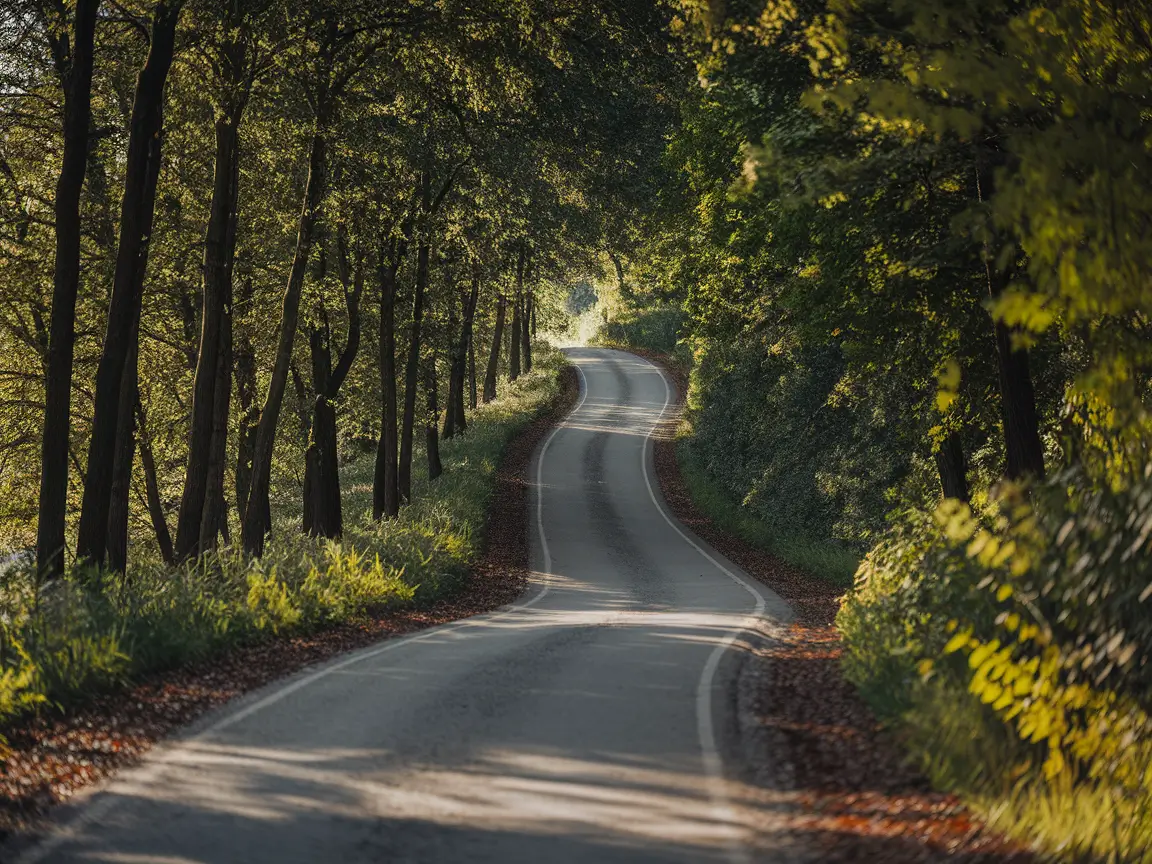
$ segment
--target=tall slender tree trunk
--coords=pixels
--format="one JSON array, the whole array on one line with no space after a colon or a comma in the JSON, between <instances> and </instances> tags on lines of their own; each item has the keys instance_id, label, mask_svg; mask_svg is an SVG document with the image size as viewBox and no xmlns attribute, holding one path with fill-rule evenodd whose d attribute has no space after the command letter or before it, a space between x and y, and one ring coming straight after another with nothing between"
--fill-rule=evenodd
<instances>
[{"instance_id":1,"label":"tall slender tree trunk","mask_svg":"<svg viewBox=\"0 0 1152 864\"><path fill-rule=\"evenodd\" d=\"M522 303L521 298L517 292L517 296L513 300L513 308L511 326L511 336L509 344L509 379L513 381L517 380L521 371L521 324L522 320L521 309Z\"/></svg>"},{"instance_id":2,"label":"tall slender tree trunk","mask_svg":"<svg viewBox=\"0 0 1152 864\"><path fill-rule=\"evenodd\" d=\"M357 255L354 274L349 269L345 234L342 227L338 233L338 268L344 289L349 328L347 342L334 368L332 362L332 335L326 311L321 307L320 326L313 326L309 335L314 396L309 445L306 454L305 510L307 530L318 536L336 538L342 537L343 525L338 455L338 434L335 401L358 352L361 332L360 303L363 287L363 260Z\"/></svg>"},{"instance_id":3,"label":"tall slender tree trunk","mask_svg":"<svg viewBox=\"0 0 1152 864\"><path fill-rule=\"evenodd\" d=\"M63 88L63 156L55 192L55 256L47 357L45 408L42 441L37 538L37 569L48 578L63 573L68 484L70 415L75 332L75 313L80 277L81 237L80 203L87 164L94 52L94 33L100 0L76 0L70 33L54 37L52 45Z\"/></svg>"},{"instance_id":4,"label":"tall slender tree trunk","mask_svg":"<svg viewBox=\"0 0 1152 864\"><path fill-rule=\"evenodd\" d=\"M406 250L406 242L392 239L386 256L383 242L378 249L377 270L380 309L379 322L379 367L382 397L382 425L375 465L373 493L373 512L376 519L393 518L398 514L400 505L398 479L397 401L395 335L395 305L398 270Z\"/></svg>"},{"instance_id":5,"label":"tall slender tree trunk","mask_svg":"<svg viewBox=\"0 0 1152 864\"><path fill-rule=\"evenodd\" d=\"M292 266L283 296L280 329L276 357L256 432L252 458L252 466L242 528L242 542L246 553L257 556L262 555L266 535L271 528L269 495L272 460L277 426L288 378L299 315L301 297L317 214L323 199L325 183L327 111L318 112L316 129L312 138L303 207L298 219L296 244Z\"/></svg>"},{"instance_id":6,"label":"tall slender tree trunk","mask_svg":"<svg viewBox=\"0 0 1152 864\"><path fill-rule=\"evenodd\" d=\"M533 292L529 296L530 302L531 336L534 340L537 336L537 321L536 306Z\"/></svg>"},{"instance_id":7,"label":"tall slender tree trunk","mask_svg":"<svg viewBox=\"0 0 1152 864\"><path fill-rule=\"evenodd\" d=\"M399 455L398 484L401 498L405 501L411 501L411 477L413 446L413 436L417 390L419 383L419 369L424 298L428 280L430 248L425 224L418 249L412 320L405 378L404 408L402 420ZM423 183L426 190L428 181L426 175Z\"/></svg>"},{"instance_id":8,"label":"tall slender tree trunk","mask_svg":"<svg viewBox=\"0 0 1152 864\"><path fill-rule=\"evenodd\" d=\"M167 564L174 564L174 550L159 491L155 461L148 430L147 419L137 390L136 397L136 418L138 430L138 442L145 481L146 501L157 542L163 561Z\"/></svg>"},{"instance_id":9,"label":"tall slender tree trunk","mask_svg":"<svg viewBox=\"0 0 1152 864\"><path fill-rule=\"evenodd\" d=\"M259 419L259 409L256 401L257 387L254 352L249 334L246 329L241 331L236 350L234 372L239 411L237 454L235 472L236 505L239 518L243 519L247 504L256 431ZM242 282L240 302L246 307L251 303L253 292L251 278Z\"/></svg>"},{"instance_id":10,"label":"tall slender tree trunk","mask_svg":"<svg viewBox=\"0 0 1152 864\"><path fill-rule=\"evenodd\" d=\"M483 400L486 404L496 398L497 379L500 354L502 343L507 301L504 295L500 294L497 299L497 310L492 342L487 365L483 391Z\"/></svg>"},{"instance_id":11,"label":"tall slender tree trunk","mask_svg":"<svg viewBox=\"0 0 1152 864\"><path fill-rule=\"evenodd\" d=\"M524 299L525 309L524 321L522 326L523 342L523 367L526 374L532 371L532 349L531 344L532 334L529 327L533 314L533 306L531 292L527 292Z\"/></svg>"},{"instance_id":12,"label":"tall slender tree trunk","mask_svg":"<svg viewBox=\"0 0 1152 864\"><path fill-rule=\"evenodd\" d=\"M214 390L213 424L207 469L207 477L201 521L198 534L198 552L202 553L215 549L218 537L222 536L226 544L230 542L225 491L225 473L231 390L232 346L231 287L229 283L225 300L225 311L221 323L221 336L216 374L217 378Z\"/></svg>"},{"instance_id":13,"label":"tall slender tree trunk","mask_svg":"<svg viewBox=\"0 0 1152 864\"><path fill-rule=\"evenodd\" d=\"M469 407L474 411L477 407L478 402L477 379L477 373L475 356L474 331L470 336L468 344L468 353Z\"/></svg>"},{"instance_id":14,"label":"tall slender tree trunk","mask_svg":"<svg viewBox=\"0 0 1152 864\"><path fill-rule=\"evenodd\" d=\"M138 399L139 313L131 332L131 345L122 375L116 445L113 461L113 477L110 500L107 542L107 565L111 571L124 573L127 569L131 479L136 446L135 433L135 410Z\"/></svg>"},{"instance_id":15,"label":"tall slender tree trunk","mask_svg":"<svg viewBox=\"0 0 1152 864\"><path fill-rule=\"evenodd\" d=\"M431 354L424 362L424 386L426 397L427 418L425 423L426 447L429 480L436 480L443 472L442 462L440 457L437 427L439 414L435 355Z\"/></svg>"},{"instance_id":16,"label":"tall slender tree trunk","mask_svg":"<svg viewBox=\"0 0 1152 864\"><path fill-rule=\"evenodd\" d=\"M455 303L450 300L449 307L448 335L447 339L448 349L448 389L442 436L445 441L455 436L457 415L454 407L456 403L458 382L457 377L458 366L462 369L463 357L460 353L460 346L455 336L458 324L456 314ZM467 302L467 295L461 291L461 308L465 307Z\"/></svg>"},{"instance_id":17,"label":"tall slender tree trunk","mask_svg":"<svg viewBox=\"0 0 1152 864\"><path fill-rule=\"evenodd\" d=\"M470 291L464 311L458 354L459 354L457 375L456 398L452 406L456 415L456 426L459 432L465 431L467 427L464 392L465 388L466 364L470 363L472 395L473 405L475 397L475 375L474 358L472 349L474 321L479 298L480 280L478 273L474 272Z\"/></svg>"},{"instance_id":18,"label":"tall slender tree trunk","mask_svg":"<svg viewBox=\"0 0 1152 864\"><path fill-rule=\"evenodd\" d=\"M479 276L474 272L469 292L463 297L460 334L454 345L451 355L449 391L448 402L446 406L444 438L449 438L466 430L467 426L465 407L465 389L467 385L468 361L471 354L471 341L474 317L478 300L479 288Z\"/></svg>"},{"instance_id":19,"label":"tall slender tree trunk","mask_svg":"<svg viewBox=\"0 0 1152 864\"><path fill-rule=\"evenodd\" d=\"M119 245L105 341L96 376L94 414L77 543L77 560L104 565L114 462L122 375L131 346L132 323L140 308L143 277L149 247L161 150L164 88L174 54L176 29L182 0L162 0L154 8L148 57L138 79L133 107L120 220Z\"/></svg>"},{"instance_id":20,"label":"tall slender tree trunk","mask_svg":"<svg viewBox=\"0 0 1152 864\"><path fill-rule=\"evenodd\" d=\"M208 536L207 527L215 528L219 516L215 513L204 519L204 510L210 495L208 487L214 483L209 464L214 461L213 442L219 417L220 403L216 391L221 381L225 318L229 314L234 246L229 234L234 237L238 178L238 127L242 114L241 105L217 118L215 126L215 154L214 183L204 251L201 332L193 388L188 458L177 527L176 554L181 561L196 556L203 548L201 538L214 543L215 530ZM230 374L222 379L228 390ZM208 507L216 510L215 500Z\"/></svg>"}]
</instances>

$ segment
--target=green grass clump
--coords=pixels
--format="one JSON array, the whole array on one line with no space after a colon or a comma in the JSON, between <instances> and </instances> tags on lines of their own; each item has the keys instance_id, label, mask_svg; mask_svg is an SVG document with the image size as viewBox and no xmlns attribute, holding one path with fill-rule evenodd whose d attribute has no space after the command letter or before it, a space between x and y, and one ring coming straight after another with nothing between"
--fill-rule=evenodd
<instances>
[{"instance_id":1,"label":"green grass clump","mask_svg":"<svg viewBox=\"0 0 1152 864\"><path fill-rule=\"evenodd\" d=\"M788 535L767 525L746 508L733 500L720 485L707 476L706 469L693 457L689 438L682 438L676 445L677 458L682 477L694 503L700 511L722 529L796 567L842 587L850 587L860 556L853 550L827 542L820 542L798 534Z\"/></svg>"},{"instance_id":2,"label":"green grass clump","mask_svg":"<svg viewBox=\"0 0 1152 864\"><path fill-rule=\"evenodd\" d=\"M442 443L443 476L429 483L420 450L415 454L413 499L396 520L380 523L371 519L372 457L365 454L342 471L346 527L342 541L327 541L301 535L292 500L273 501L276 529L261 560L247 560L239 550L230 549L178 568L145 561L132 564L127 574L105 574L38 585L27 566L0 571L0 727L44 706L68 707L146 675L289 632L304 632L387 609L432 603L458 589L480 550L486 513L495 487L495 472L507 443L557 397L563 355L540 344L533 372L504 387L499 399L472 412L466 434Z\"/></svg>"}]
</instances>

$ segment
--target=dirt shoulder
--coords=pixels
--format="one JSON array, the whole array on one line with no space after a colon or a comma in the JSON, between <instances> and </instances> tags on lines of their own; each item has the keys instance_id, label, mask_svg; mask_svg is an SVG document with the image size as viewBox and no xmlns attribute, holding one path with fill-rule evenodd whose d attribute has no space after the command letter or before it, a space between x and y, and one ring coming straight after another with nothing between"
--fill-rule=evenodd
<instances>
[{"instance_id":1,"label":"dirt shoulder","mask_svg":"<svg viewBox=\"0 0 1152 864\"><path fill-rule=\"evenodd\" d=\"M381 640L496 609L516 599L526 587L529 568L527 467L540 440L574 405L579 392L578 378L571 366L562 370L561 391L548 410L529 424L507 447L497 472L497 483L486 524L484 552L459 593L425 609L388 611L314 632L275 639L218 656L204 663L153 676L127 690L105 695L79 710L60 715L45 715L5 731L10 751L0 763L0 843L10 834L35 827L54 805L118 769L139 760L157 742L208 711L300 669Z\"/></svg>"},{"instance_id":2,"label":"dirt shoulder","mask_svg":"<svg viewBox=\"0 0 1152 864\"><path fill-rule=\"evenodd\" d=\"M794 620L762 654L763 667L756 670L757 691L751 697L747 721L760 725L766 738L775 743L772 775L792 783L787 834L801 840L809 858L825 862L931 862L943 860L967 862L1026 862L1031 856L985 828L954 796L934 792L921 773L907 765L901 745L879 725L871 711L840 671L841 641L834 624L843 589L793 567L722 529L696 508L680 471L675 438L666 436L655 442L655 467L666 503L681 521L730 560L785 599L794 610ZM688 383L685 371L667 363L661 355L634 351L661 365L677 386L681 403Z\"/></svg>"}]
</instances>

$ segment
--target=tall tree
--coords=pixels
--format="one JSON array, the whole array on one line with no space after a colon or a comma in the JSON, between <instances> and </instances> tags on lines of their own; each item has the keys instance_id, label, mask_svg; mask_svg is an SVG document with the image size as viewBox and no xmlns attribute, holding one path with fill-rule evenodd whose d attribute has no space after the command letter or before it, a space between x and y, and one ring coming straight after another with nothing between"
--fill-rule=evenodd
<instances>
[{"instance_id":1,"label":"tall tree","mask_svg":"<svg viewBox=\"0 0 1152 864\"><path fill-rule=\"evenodd\" d=\"M48 577L63 572L68 483L69 438L71 426L71 398L77 297L80 283L81 227L80 204L88 156L95 29L100 0L76 0L70 25L64 18L66 6L44 0L38 7L63 93L63 155L55 191L54 209L56 242L50 329L48 340L44 423L43 427L37 539L37 568Z\"/></svg>"}]
</instances>

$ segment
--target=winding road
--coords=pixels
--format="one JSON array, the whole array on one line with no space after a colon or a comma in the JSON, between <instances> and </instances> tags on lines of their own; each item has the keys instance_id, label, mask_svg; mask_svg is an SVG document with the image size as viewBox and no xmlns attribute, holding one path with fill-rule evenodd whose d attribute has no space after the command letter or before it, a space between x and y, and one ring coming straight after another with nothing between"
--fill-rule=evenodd
<instances>
[{"instance_id":1,"label":"winding road","mask_svg":"<svg viewBox=\"0 0 1152 864\"><path fill-rule=\"evenodd\" d=\"M748 780L737 695L749 631L788 617L786 604L680 526L664 506L653 472L651 436L672 409L672 391L658 368L634 355L602 349L571 349L568 354L581 373L581 398L575 411L543 441L535 466L533 583L522 601L500 611L384 642L279 682L207 718L72 808L53 833L18 859L23 862L338 862L740 862L778 859L762 847L765 810Z\"/></svg>"}]
</instances>

